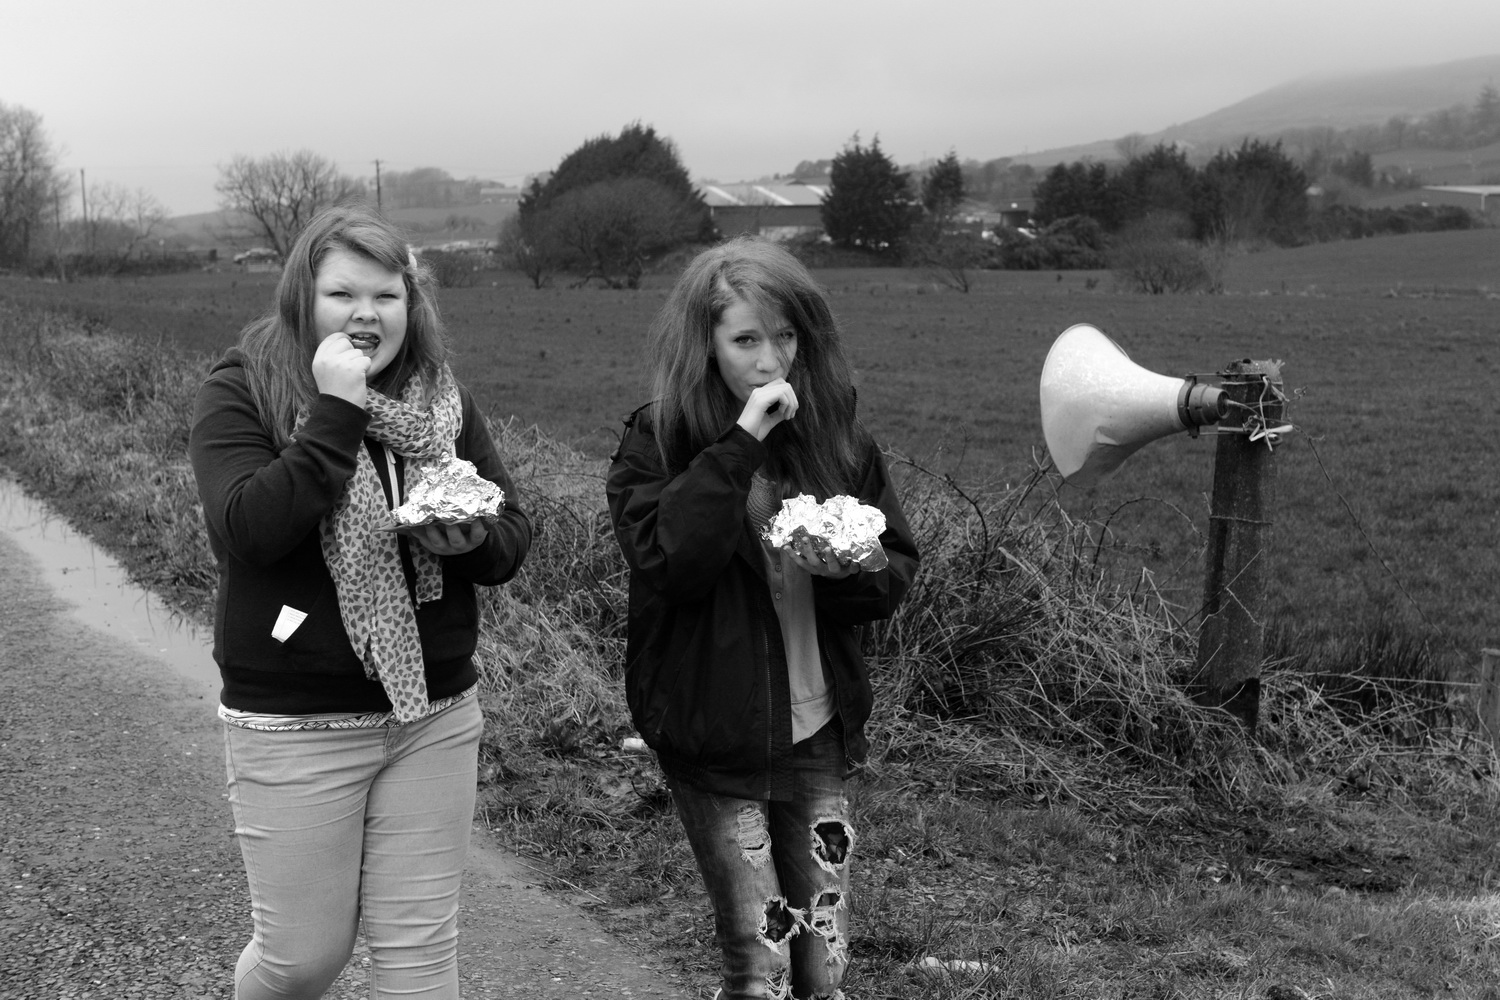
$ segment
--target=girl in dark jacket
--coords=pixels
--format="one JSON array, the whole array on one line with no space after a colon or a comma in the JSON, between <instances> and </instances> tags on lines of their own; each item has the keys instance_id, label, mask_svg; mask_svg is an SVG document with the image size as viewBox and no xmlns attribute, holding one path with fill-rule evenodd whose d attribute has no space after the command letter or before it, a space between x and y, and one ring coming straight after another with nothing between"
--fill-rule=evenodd
<instances>
[{"instance_id":1,"label":"girl in dark jacket","mask_svg":"<svg viewBox=\"0 0 1500 1000\"><path fill-rule=\"evenodd\" d=\"M198 392L189 448L218 571L214 655L220 666L229 794L252 900L253 934L236 964L237 1000L321 997L349 960L361 919L371 954L371 997L457 998L457 907L476 790L476 754L482 723L476 692L477 586L501 584L518 570L530 545L531 529L480 413L450 372L431 279L390 225L363 208L335 208L314 217L288 253L274 311L247 327ZM462 458L505 493L499 517L454 525L429 524L407 535L385 531L412 463Z\"/></svg>"},{"instance_id":2,"label":"girl in dark jacket","mask_svg":"<svg viewBox=\"0 0 1500 1000\"><path fill-rule=\"evenodd\" d=\"M919 558L880 451L856 419L852 376L828 301L805 268L783 248L758 238L738 238L700 254L684 271L651 328L649 346L654 401L632 414L609 473L607 493L615 531L630 568L626 686L633 722L660 761L715 909L717 937L723 953L721 997L837 997L848 958L849 859L855 840L844 782L865 757L872 690L860 648L861 625L891 615L911 582ZM852 495L884 512L887 567L876 571L808 546L773 548L760 536L784 497Z\"/></svg>"}]
</instances>

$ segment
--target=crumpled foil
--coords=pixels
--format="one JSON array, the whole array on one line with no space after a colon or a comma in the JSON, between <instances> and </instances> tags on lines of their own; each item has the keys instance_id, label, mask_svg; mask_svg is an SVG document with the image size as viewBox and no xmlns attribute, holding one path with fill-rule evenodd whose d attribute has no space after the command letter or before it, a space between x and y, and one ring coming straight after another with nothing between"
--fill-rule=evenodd
<instances>
[{"instance_id":1,"label":"crumpled foil","mask_svg":"<svg viewBox=\"0 0 1500 1000\"><path fill-rule=\"evenodd\" d=\"M765 540L777 547L796 544L807 539L819 553L831 551L843 560L856 562L866 571L880 570L889 564L879 538L886 526L885 516L878 508L861 503L852 496L835 496L820 504L812 495L802 494L783 501L782 509L771 520L763 533Z\"/></svg>"},{"instance_id":2,"label":"crumpled foil","mask_svg":"<svg viewBox=\"0 0 1500 1000\"><path fill-rule=\"evenodd\" d=\"M434 523L456 524L482 519L496 519L503 507L504 493L498 486L478 475L476 467L470 462L451 455L440 461L413 463L406 502L392 511L393 527L411 527Z\"/></svg>"}]
</instances>

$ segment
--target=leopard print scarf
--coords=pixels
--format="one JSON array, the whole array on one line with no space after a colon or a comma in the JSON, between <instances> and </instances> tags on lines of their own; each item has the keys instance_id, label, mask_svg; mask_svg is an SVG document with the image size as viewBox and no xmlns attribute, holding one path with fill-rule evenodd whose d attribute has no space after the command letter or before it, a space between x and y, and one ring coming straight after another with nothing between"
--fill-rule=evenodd
<instances>
[{"instance_id":1,"label":"leopard print scarf","mask_svg":"<svg viewBox=\"0 0 1500 1000\"><path fill-rule=\"evenodd\" d=\"M401 566L398 534L376 529L389 520L389 506L367 448L358 449L356 471L330 513L320 522L322 551L335 584L345 629L371 680L379 680L393 706L396 721L403 724L424 717L429 707L423 658L414 607ZM451 456L462 422L460 395L450 371L444 367L432 403L423 407L421 380L411 378L398 400L369 389L366 407L372 418L366 434L411 462ZM442 597L442 568L439 558L417 543L408 545L416 571L416 601L423 604Z\"/></svg>"}]
</instances>

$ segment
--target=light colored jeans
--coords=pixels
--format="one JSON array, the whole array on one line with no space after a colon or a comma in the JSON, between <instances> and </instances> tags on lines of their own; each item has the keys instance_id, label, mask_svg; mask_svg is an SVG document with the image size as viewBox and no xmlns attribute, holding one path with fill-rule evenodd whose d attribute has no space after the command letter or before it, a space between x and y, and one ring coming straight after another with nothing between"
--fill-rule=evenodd
<instances>
[{"instance_id":1,"label":"light colored jeans","mask_svg":"<svg viewBox=\"0 0 1500 1000\"><path fill-rule=\"evenodd\" d=\"M236 1000L315 1000L323 995L350 959L361 917L372 959L371 996L377 1000L398 995L457 1000L457 916L460 888L476 794L477 750L482 723L478 697L471 697L436 714L409 724L379 729L277 731L267 732L224 726L229 796L246 868L253 910L253 936L236 963Z\"/></svg>"},{"instance_id":2,"label":"light colored jeans","mask_svg":"<svg viewBox=\"0 0 1500 1000\"><path fill-rule=\"evenodd\" d=\"M849 857L855 840L845 793L843 740L834 723L794 746L794 798L791 802L746 800L709 793L669 776L667 783L715 910L716 935L723 957L721 988L716 996L729 1000L744 998L842 998L840 987L848 961Z\"/></svg>"}]
</instances>

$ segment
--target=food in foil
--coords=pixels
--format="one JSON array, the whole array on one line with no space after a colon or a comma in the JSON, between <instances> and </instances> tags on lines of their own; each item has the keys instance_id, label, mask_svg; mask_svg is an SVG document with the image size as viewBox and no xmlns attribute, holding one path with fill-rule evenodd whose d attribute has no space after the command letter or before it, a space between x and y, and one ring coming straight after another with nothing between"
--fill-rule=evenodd
<instances>
[{"instance_id":1,"label":"food in foil","mask_svg":"<svg viewBox=\"0 0 1500 1000\"><path fill-rule=\"evenodd\" d=\"M857 562L863 570L879 570L888 565L888 558L878 539L886 526L885 516L878 508L861 503L852 496L835 496L820 504L812 495L803 494L783 501L783 507L768 524L762 536L771 544L780 547L809 541L819 553L831 551L843 560Z\"/></svg>"},{"instance_id":2,"label":"food in foil","mask_svg":"<svg viewBox=\"0 0 1500 1000\"><path fill-rule=\"evenodd\" d=\"M498 486L478 475L476 467L470 462L452 455L434 462L413 463L406 502L392 511L393 528L413 527L433 523L455 524L498 517L503 506L504 494Z\"/></svg>"}]
</instances>

